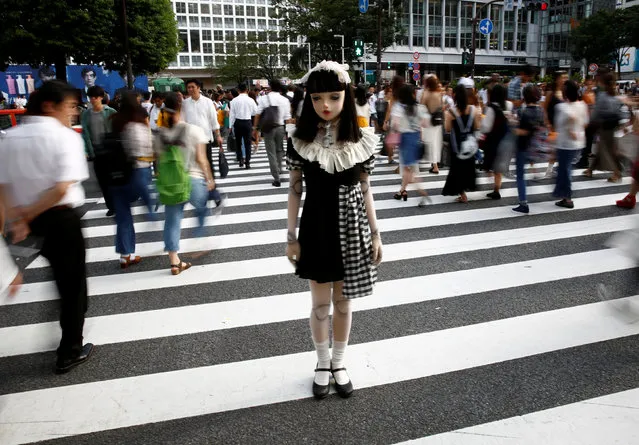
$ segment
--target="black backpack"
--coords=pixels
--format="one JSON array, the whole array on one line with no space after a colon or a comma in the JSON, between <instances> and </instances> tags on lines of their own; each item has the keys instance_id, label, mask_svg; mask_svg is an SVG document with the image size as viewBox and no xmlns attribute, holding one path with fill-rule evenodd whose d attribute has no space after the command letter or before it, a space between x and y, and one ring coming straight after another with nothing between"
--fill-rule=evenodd
<instances>
[{"instance_id":1,"label":"black backpack","mask_svg":"<svg viewBox=\"0 0 639 445\"><path fill-rule=\"evenodd\" d=\"M122 186L129 183L133 172L133 161L128 154L127 154L120 134L114 132L110 132L105 135L100 151L100 163L102 163L105 169L109 173L108 180L109 185L114 186Z\"/></svg>"},{"instance_id":2,"label":"black backpack","mask_svg":"<svg viewBox=\"0 0 639 445\"><path fill-rule=\"evenodd\" d=\"M267 94L265 97L268 102L269 106L264 109L260 116L259 125L260 129L263 133L267 133L271 131L278 126L279 108L276 106L271 105L270 99Z\"/></svg>"}]
</instances>

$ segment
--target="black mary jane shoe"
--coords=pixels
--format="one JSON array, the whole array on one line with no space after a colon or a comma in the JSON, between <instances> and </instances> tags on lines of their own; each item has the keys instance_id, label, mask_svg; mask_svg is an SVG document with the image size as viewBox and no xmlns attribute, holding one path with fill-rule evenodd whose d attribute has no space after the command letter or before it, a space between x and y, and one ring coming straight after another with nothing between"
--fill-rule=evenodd
<instances>
[{"instance_id":1,"label":"black mary jane shoe","mask_svg":"<svg viewBox=\"0 0 639 445\"><path fill-rule=\"evenodd\" d=\"M335 380L335 386L336 390L340 397L344 398L348 398L352 395L353 391L353 386L349 376L349 382L343 385L338 384L335 378L335 373L341 371L346 372L346 367L335 369L331 369L331 373L332 373Z\"/></svg>"},{"instance_id":2,"label":"black mary jane shoe","mask_svg":"<svg viewBox=\"0 0 639 445\"><path fill-rule=\"evenodd\" d=\"M319 385L314 380L312 388L314 398L320 400L325 398L329 395L330 387L330 380L328 385ZM314 372L331 372L331 370L327 368L316 368Z\"/></svg>"}]
</instances>

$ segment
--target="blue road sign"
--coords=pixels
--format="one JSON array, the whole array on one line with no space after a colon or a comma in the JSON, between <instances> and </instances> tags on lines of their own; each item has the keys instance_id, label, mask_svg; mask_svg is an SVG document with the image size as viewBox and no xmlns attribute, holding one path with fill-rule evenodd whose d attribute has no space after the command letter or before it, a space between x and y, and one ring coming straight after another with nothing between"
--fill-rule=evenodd
<instances>
[{"instance_id":1,"label":"blue road sign","mask_svg":"<svg viewBox=\"0 0 639 445\"><path fill-rule=\"evenodd\" d=\"M411 69L412 69L413 65L413 63L411 62L408 63L408 68Z\"/></svg>"},{"instance_id":2,"label":"blue road sign","mask_svg":"<svg viewBox=\"0 0 639 445\"><path fill-rule=\"evenodd\" d=\"M490 34L493 30L494 26L492 21L488 18L481 20L481 21L479 25L479 30L481 34L486 35Z\"/></svg>"},{"instance_id":3,"label":"blue road sign","mask_svg":"<svg viewBox=\"0 0 639 445\"><path fill-rule=\"evenodd\" d=\"M369 0L359 0L359 9L360 13L365 13L368 11L369 5Z\"/></svg>"},{"instance_id":4,"label":"blue road sign","mask_svg":"<svg viewBox=\"0 0 639 445\"><path fill-rule=\"evenodd\" d=\"M421 73L417 72L413 74L413 80L415 81L419 81L420 79L420 74Z\"/></svg>"}]
</instances>

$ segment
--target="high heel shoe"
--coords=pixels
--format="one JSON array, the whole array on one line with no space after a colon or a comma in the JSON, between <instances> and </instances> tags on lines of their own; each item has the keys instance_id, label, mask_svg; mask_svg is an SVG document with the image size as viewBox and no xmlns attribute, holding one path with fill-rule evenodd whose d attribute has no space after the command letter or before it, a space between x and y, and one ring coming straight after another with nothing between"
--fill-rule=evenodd
<instances>
[{"instance_id":1,"label":"high heel shoe","mask_svg":"<svg viewBox=\"0 0 639 445\"><path fill-rule=\"evenodd\" d=\"M406 190L403 190L401 193L401 194L403 201L407 201L408 197L408 194Z\"/></svg>"}]
</instances>

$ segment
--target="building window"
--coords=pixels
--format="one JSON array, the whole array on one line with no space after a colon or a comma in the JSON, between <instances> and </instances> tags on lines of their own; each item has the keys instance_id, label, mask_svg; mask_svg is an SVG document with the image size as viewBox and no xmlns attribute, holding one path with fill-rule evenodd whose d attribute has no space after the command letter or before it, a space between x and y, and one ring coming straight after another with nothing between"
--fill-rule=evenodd
<instances>
[{"instance_id":1,"label":"building window","mask_svg":"<svg viewBox=\"0 0 639 445\"><path fill-rule=\"evenodd\" d=\"M197 30L190 30L191 50L190 52L195 53L199 53L201 52L200 43L200 32Z\"/></svg>"},{"instance_id":2,"label":"building window","mask_svg":"<svg viewBox=\"0 0 639 445\"><path fill-rule=\"evenodd\" d=\"M211 36L212 36L211 30L202 30L202 40L206 41L210 41L212 40Z\"/></svg>"},{"instance_id":3,"label":"building window","mask_svg":"<svg viewBox=\"0 0 639 445\"><path fill-rule=\"evenodd\" d=\"M211 17L202 17L201 20L201 26L204 28L210 28L211 26Z\"/></svg>"},{"instance_id":4,"label":"building window","mask_svg":"<svg viewBox=\"0 0 639 445\"><path fill-rule=\"evenodd\" d=\"M236 36L237 41L245 41L246 39L246 31L237 31L236 34L237 38Z\"/></svg>"},{"instance_id":5,"label":"building window","mask_svg":"<svg viewBox=\"0 0 639 445\"><path fill-rule=\"evenodd\" d=\"M189 52L188 43L188 31L186 30L179 30L179 39L181 43L180 53L181 52Z\"/></svg>"},{"instance_id":6,"label":"building window","mask_svg":"<svg viewBox=\"0 0 639 445\"><path fill-rule=\"evenodd\" d=\"M256 20L254 19L247 19L247 29L256 29Z\"/></svg>"},{"instance_id":7,"label":"building window","mask_svg":"<svg viewBox=\"0 0 639 445\"><path fill-rule=\"evenodd\" d=\"M221 5L214 4L213 6L212 4L212 14L215 15L221 15L222 13L222 9Z\"/></svg>"},{"instance_id":8,"label":"building window","mask_svg":"<svg viewBox=\"0 0 639 445\"><path fill-rule=\"evenodd\" d=\"M216 31L218 30L214 31L213 32L213 40L218 41L222 41L223 39L223 32L221 31Z\"/></svg>"},{"instance_id":9,"label":"building window","mask_svg":"<svg viewBox=\"0 0 639 445\"><path fill-rule=\"evenodd\" d=\"M429 3L428 13L429 17L429 47L440 47L442 43L441 39L442 25L442 5L441 0L431 0Z\"/></svg>"},{"instance_id":10,"label":"building window","mask_svg":"<svg viewBox=\"0 0 639 445\"><path fill-rule=\"evenodd\" d=\"M417 47L424 47L425 23L425 1L418 1L413 3L413 45Z\"/></svg>"},{"instance_id":11,"label":"building window","mask_svg":"<svg viewBox=\"0 0 639 445\"><path fill-rule=\"evenodd\" d=\"M489 50L499 50L499 41L501 34L501 25L502 27L501 18L501 8L496 5L490 6L491 10L490 17L492 21L494 26L492 32L488 35L489 43Z\"/></svg>"},{"instance_id":12,"label":"building window","mask_svg":"<svg viewBox=\"0 0 639 445\"><path fill-rule=\"evenodd\" d=\"M203 58L204 64L205 66L210 67L214 66L213 57L214 56L204 56Z\"/></svg>"},{"instance_id":13,"label":"building window","mask_svg":"<svg viewBox=\"0 0 639 445\"><path fill-rule=\"evenodd\" d=\"M244 6L238 5L236 5L235 8L235 15L238 16L244 16Z\"/></svg>"},{"instance_id":14,"label":"building window","mask_svg":"<svg viewBox=\"0 0 639 445\"><path fill-rule=\"evenodd\" d=\"M175 5L176 9L176 13L181 14L179 13L186 14L186 4L183 2L177 2Z\"/></svg>"},{"instance_id":15,"label":"building window","mask_svg":"<svg viewBox=\"0 0 639 445\"><path fill-rule=\"evenodd\" d=\"M201 56L193 56L192 59L192 65L195 66L202 66L202 60Z\"/></svg>"},{"instance_id":16,"label":"building window","mask_svg":"<svg viewBox=\"0 0 639 445\"><path fill-rule=\"evenodd\" d=\"M199 21L198 17L194 16L189 16L189 25L192 27L199 27Z\"/></svg>"},{"instance_id":17,"label":"building window","mask_svg":"<svg viewBox=\"0 0 639 445\"><path fill-rule=\"evenodd\" d=\"M460 16L461 26L460 45L462 49L471 49L472 45L472 31L473 9L473 3L462 2L461 7L461 18Z\"/></svg>"},{"instance_id":18,"label":"building window","mask_svg":"<svg viewBox=\"0 0 639 445\"><path fill-rule=\"evenodd\" d=\"M177 18L177 22L179 27L186 27L187 25L187 17L182 15L178 15Z\"/></svg>"},{"instance_id":19,"label":"building window","mask_svg":"<svg viewBox=\"0 0 639 445\"><path fill-rule=\"evenodd\" d=\"M198 14L198 4L196 3L189 3L188 7L189 11L189 14Z\"/></svg>"},{"instance_id":20,"label":"building window","mask_svg":"<svg viewBox=\"0 0 639 445\"><path fill-rule=\"evenodd\" d=\"M231 5L224 5L224 15L227 16L232 16L233 14L233 6Z\"/></svg>"},{"instance_id":21,"label":"building window","mask_svg":"<svg viewBox=\"0 0 639 445\"><path fill-rule=\"evenodd\" d=\"M257 16L260 17L265 17L266 15L266 8L262 7L258 7L257 10Z\"/></svg>"},{"instance_id":22,"label":"building window","mask_svg":"<svg viewBox=\"0 0 639 445\"><path fill-rule=\"evenodd\" d=\"M221 29L223 24L223 19L220 17L213 17L213 28Z\"/></svg>"},{"instance_id":23,"label":"building window","mask_svg":"<svg viewBox=\"0 0 639 445\"><path fill-rule=\"evenodd\" d=\"M518 26L517 43L516 50L525 52L527 49L528 20L528 12L522 8L518 8Z\"/></svg>"},{"instance_id":24,"label":"building window","mask_svg":"<svg viewBox=\"0 0 639 445\"><path fill-rule=\"evenodd\" d=\"M202 44L203 52L203 53L208 54L212 54L213 52L213 45L214 44L205 42Z\"/></svg>"},{"instance_id":25,"label":"building window","mask_svg":"<svg viewBox=\"0 0 639 445\"><path fill-rule=\"evenodd\" d=\"M510 51L514 50L515 43L514 40L515 18L515 11L504 11L504 36L503 49L506 51Z\"/></svg>"},{"instance_id":26,"label":"building window","mask_svg":"<svg viewBox=\"0 0 639 445\"><path fill-rule=\"evenodd\" d=\"M221 43L215 43L214 47L215 49L215 53L216 55L225 53L224 49L224 45Z\"/></svg>"},{"instance_id":27,"label":"building window","mask_svg":"<svg viewBox=\"0 0 639 445\"><path fill-rule=\"evenodd\" d=\"M258 30L266 30L266 20L261 19L259 20L258 21Z\"/></svg>"},{"instance_id":28,"label":"building window","mask_svg":"<svg viewBox=\"0 0 639 445\"><path fill-rule=\"evenodd\" d=\"M233 31L225 31L225 39L227 42L232 41L235 39Z\"/></svg>"},{"instance_id":29,"label":"building window","mask_svg":"<svg viewBox=\"0 0 639 445\"><path fill-rule=\"evenodd\" d=\"M239 28L245 28L245 19L243 18L236 18L236 27Z\"/></svg>"},{"instance_id":30,"label":"building window","mask_svg":"<svg viewBox=\"0 0 639 445\"><path fill-rule=\"evenodd\" d=\"M190 57L188 56L180 56L180 66L190 66Z\"/></svg>"},{"instance_id":31,"label":"building window","mask_svg":"<svg viewBox=\"0 0 639 445\"><path fill-rule=\"evenodd\" d=\"M234 28L234 19L232 18L228 18L228 17L224 19L224 22L225 28Z\"/></svg>"},{"instance_id":32,"label":"building window","mask_svg":"<svg viewBox=\"0 0 639 445\"><path fill-rule=\"evenodd\" d=\"M201 4L200 6L201 10L201 14L210 14L210 5L208 4Z\"/></svg>"},{"instance_id":33,"label":"building window","mask_svg":"<svg viewBox=\"0 0 639 445\"><path fill-rule=\"evenodd\" d=\"M268 22L269 26L269 30L276 31L277 29L277 20L269 19Z\"/></svg>"},{"instance_id":34,"label":"building window","mask_svg":"<svg viewBox=\"0 0 639 445\"><path fill-rule=\"evenodd\" d=\"M450 48L457 48L457 26L459 19L457 13L457 1L448 0L446 3L445 12L445 47Z\"/></svg>"},{"instance_id":35,"label":"building window","mask_svg":"<svg viewBox=\"0 0 639 445\"><path fill-rule=\"evenodd\" d=\"M256 10L254 6L247 6L246 9L246 15L249 16L255 16Z\"/></svg>"}]
</instances>

